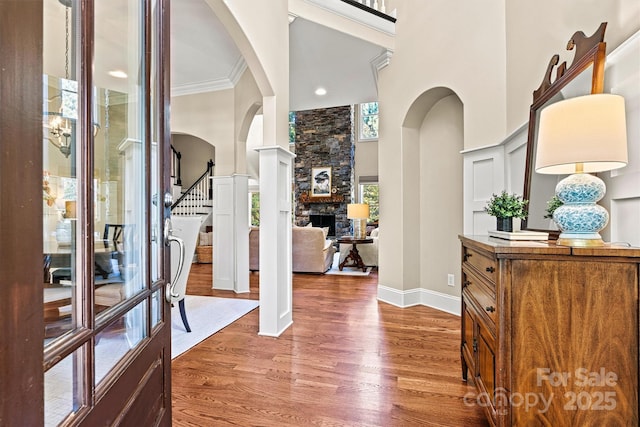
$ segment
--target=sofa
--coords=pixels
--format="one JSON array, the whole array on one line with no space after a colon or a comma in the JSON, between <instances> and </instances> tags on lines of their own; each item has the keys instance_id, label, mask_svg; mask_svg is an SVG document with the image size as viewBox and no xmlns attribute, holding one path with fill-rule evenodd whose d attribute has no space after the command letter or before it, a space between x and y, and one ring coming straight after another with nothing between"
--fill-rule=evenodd
<instances>
[{"instance_id":1,"label":"sofa","mask_svg":"<svg viewBox=\"0 0 640 427\"><path fill-rule=\"evenodd\" d=\"M331 240L327 240L326 235L326 231L318 227L300 227L294 226L292 229L292 271L298 273L323 273L330 269L333 261L333 257L336 250ZM255 271L259 270L259 227L251 227L249 234L249 267L251 271Z\"/></svg>"},{"instance_id":2,"label":"sofa","mask_svg":"<svg viewBox=\"0 0 640 427\"><path fill-rule=\"evenodd\" d=\"M363 261L366 266L378 266L378 238L379 228L373 229L368 237L373 238L373 243L359 244L357 246L358 251ZM352 247L352 244L340 244L339 252L340 252L339 262L342 263L349 253Z\"/></svg>"}]
</instances>

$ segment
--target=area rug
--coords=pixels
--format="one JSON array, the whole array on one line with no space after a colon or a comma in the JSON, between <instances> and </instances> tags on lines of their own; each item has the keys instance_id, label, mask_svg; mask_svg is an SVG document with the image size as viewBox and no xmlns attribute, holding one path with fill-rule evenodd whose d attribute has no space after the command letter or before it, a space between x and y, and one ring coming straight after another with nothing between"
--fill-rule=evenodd
<instances>
[{"instance_id":1,"label":"area rug","mask_svg":"<svg viewBox=\"0 0 640 427\"><path fill-rule=\"evenodd\" d=\"M336 252L334 255L333 263L331 267L325 274L330 275L336 275L359 276L368 276L372 269L372 267L367 267L365 272L358 268L352 267L344 267L342 271L339 270L339 261L340 253Z\"/></svg>"},{"instance_id":2,"label":"area rug","mask_svg":"<svg viewBox=\"0 0 640 427\"><path fill-rule=\"evenodd\" d=\"M172 359L173 359L259 306L259 302L255 300L198 296L186 295L185 300L186 313L192 332L187 333L181 319L177 303L172 309Z\"/></svg>"}]
</instances>

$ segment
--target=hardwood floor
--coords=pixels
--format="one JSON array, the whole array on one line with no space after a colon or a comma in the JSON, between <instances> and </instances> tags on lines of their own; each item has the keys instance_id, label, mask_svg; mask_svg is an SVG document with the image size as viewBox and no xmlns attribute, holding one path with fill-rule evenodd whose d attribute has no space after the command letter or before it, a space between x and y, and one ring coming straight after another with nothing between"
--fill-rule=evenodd
<instances>
[{"instance_id":1,"label":"hardwood floor","mask_svg":"<svg viewBox=\"0 0 640 427\"><path fill-rule=\"evenodd\" d=\"M258 310L253 311L174 360L172 366L173 426L447 426L488 426L481 409L476 405L465 404L464 394L474 395L474 388L461 380L459 353L459 317L421 306L402 309L376 300L377 276L375 272L367 277L294 274L293 325L278 338L258 336ZM242 295L211 289L211 264L193 264L187 292L191 294L258 299L258 273L251 273L251 293Z\"/></svg>"}]
</instances>

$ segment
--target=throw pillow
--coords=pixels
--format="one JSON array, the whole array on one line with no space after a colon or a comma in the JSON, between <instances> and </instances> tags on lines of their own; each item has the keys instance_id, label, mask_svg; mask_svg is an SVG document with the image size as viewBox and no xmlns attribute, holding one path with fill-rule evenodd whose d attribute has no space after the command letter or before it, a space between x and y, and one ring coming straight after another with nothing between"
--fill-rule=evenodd
<instances>
[{"instance_id":1,"label":"throw pillow","mask_svg":"<svg viewBox=\"0 0 640 427\"><path fill-rule=\"evenodd\" d=\"M199 235L199 245L202 246L212 246L212 232L200 232Z\"/></svg>"},{"instance_id":2,"label":"throw pillow","mask_svg":"<svg viewBox=\"0 0 640 427\"><path fill-rule=\"evenodd\" d=\"M378 237L379 229L380 228L375 228L375 229L371 231L370 237Z\"/></svg>"},{"instance_id":3,"label":"throw pillow","mask_svg":"<svg viewBox=\"0 0 640 427\"><path fill-rule=\"evenodd\" d=\"M325 241L326 240L328 235L329 229L329 227L323 227L322 229L323 231Z\"/></svg>"},{"instance_id":4,"label":"throw pillow","mask_svg":"<svg viewBox=\"0 0 640 427\"><path fill-rule=\"evenodd\" d=\"M305 227L313 227L313 225L310 221Z\"/></svg>"}]
</instances>

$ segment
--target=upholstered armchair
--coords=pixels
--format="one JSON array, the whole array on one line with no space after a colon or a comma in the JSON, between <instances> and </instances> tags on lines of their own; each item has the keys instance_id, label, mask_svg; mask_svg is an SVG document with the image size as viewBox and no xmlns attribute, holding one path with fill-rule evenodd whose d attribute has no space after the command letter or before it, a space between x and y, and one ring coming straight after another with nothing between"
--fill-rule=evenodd
<instances>
[{"instance_id":1,"label":"upholstered armchair","mask_svg":"<svg viewBox=\"0 0 640 427\"><path fill-rule=\"evenodd\" d=\"M325 231L321 228L317 227L298 227L294 226L292 229L292 271L300 273L323 273L330 269L333 261L333 256L335 252L335 248L332 241L326 239ZM252 227L249 234L249 240L250 270L254 271L259 270L259 228Z\"/></svg>"}]
</instances>

